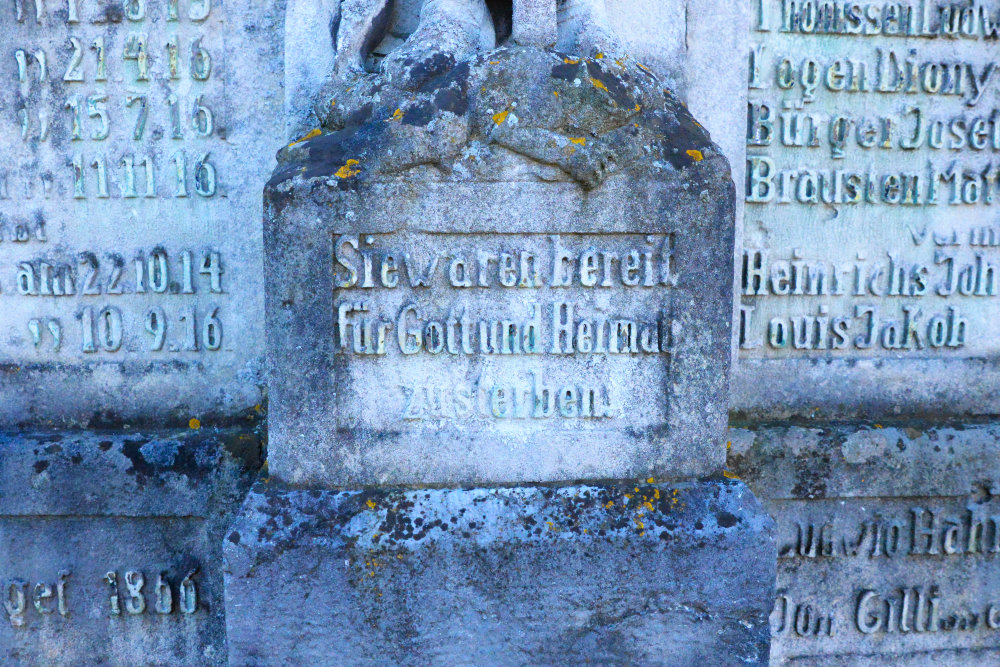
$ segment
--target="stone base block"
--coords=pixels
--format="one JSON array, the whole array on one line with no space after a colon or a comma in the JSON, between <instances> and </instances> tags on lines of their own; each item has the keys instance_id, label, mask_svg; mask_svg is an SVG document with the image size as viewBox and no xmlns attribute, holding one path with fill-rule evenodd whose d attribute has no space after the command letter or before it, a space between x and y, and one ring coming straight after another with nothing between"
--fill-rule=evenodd
<instances>
[{"instance_id":1,"label":"stone base block","mask_svg":"<svg viewBox=\"0 0 1000 667\"><path fill-rule=\"evenodd\" d=\"M535 664L750 665L767 663L769 644L767 618L772 608L776 559L772 522L743 482L723 479L675 484L633 483L593 486L344 491L288 489L264 480L254 487L224 542L228 639L232 665L520 665Z\"/></svg>"},{"instance_id":2,"label":"stone base block","mask_svg":"<svg viewBox=\"0 0 1000 667\"><path fill-rule=\"evenodd\" d=\"M118 432L34 433L0 438L0 664L21 666L144 665L223 665L227 661L220 553L222 537L260 465L261 440L252 429L202 430L171 432Z\"/></svg>"},{"instance_id":3,"label":"stone base block","mask_svg":"<svg viewBox=\"0 0 1000 667\"><path fill-rule=\"evenodd\" d=\"M778 565L777 595L772 619L772 664L832 667L871 665L955 667L1000 665L1000 476L1000 424L903 424L892 425L856 424L763 427L731 431L730 467L751 485L777 523Z\"/></svg>"}]
</instances>

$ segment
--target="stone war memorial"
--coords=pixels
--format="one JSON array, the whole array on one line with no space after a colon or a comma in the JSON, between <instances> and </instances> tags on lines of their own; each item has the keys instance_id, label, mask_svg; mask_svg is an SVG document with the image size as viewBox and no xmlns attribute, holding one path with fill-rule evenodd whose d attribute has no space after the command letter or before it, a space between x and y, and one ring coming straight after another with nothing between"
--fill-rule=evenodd
<instances>
[{"instance_id":1,"label":"stone war memorial","mask_svg":"<svg viewBox=\"0 0 1000 667\"><path fill-rule=\"evenodd\" d=\"M951 0L0 0L0 554L0 665L616 665L987 666L1000 664L1000 118L1000 0Z\"/></svg>"}]
</instances>

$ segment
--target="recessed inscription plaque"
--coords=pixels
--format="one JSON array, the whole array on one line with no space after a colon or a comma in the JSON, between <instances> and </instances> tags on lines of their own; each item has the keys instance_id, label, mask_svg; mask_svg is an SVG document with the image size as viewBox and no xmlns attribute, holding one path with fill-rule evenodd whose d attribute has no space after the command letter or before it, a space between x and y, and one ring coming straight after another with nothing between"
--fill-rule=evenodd
<instances>
[{"instance_id":1,"label":"recessed inscription plaque","mask_svg":"<svg viewBox=\"0 0 1000 667\"><path fill-rule=\"evenodd\" d=\"M340 426L386 428L398 420L433 422L433 429L486 423L519 439L543 431L553 438L579 437L582 431L606 431L610 423L626 421L640 430L664 421L666 404L646 388L661 386L671 350L671 290L678 278L671 274L671 235L606 234L434 235L419 234L359 235L334 237L335 341L337 356L368 358L350 362L347 384L361 377L387 389L378 403L365 400L357 392L340 392Z\"/></svg>"},{"instance_id":2,"label":"recessed inscription plaque","mask_svg":"<svg viewBox=\"0 0 1000 667\"><path fill-rule=\"evenodd\" d=\"M0 168L0 298L5 314L0 327L0 400L4 422L86 423L94 418L151 420L228 412L257 403L259 394L256 357L262 337L259 256L260 189L274 152L280 125L280 42L259 37L272 31L281 7L259 9L246 2L179 1L13 0L0 7L4 36L0 61L0 148L6 158Z\"/></svg>"},{"instance_id":3,"label":"recessed inscription plaque","mask_svg":"<svg viewBox=\"0 0 1000 667\"><path fill-rule=\"evenodd\" d=\"M860 3L758 0L755 10L749 66L745 238L739 289L742 300L739 337L743 364L736 385L736 407L753 412L877 413L887 407L895 412L924 409L964 413L996 412L995 363L1000 347L996 326L1000 311L1000 135L1000 72L994 59L1000 25L1000 3L948 3L919 0L897 3ZM773 390L759 392L761 374Z\"/></svg>"},{"instance_id":4,"label":"recessed inscription plaque","mask_svg":"<svg viewBox=\"0 0 1000 667\"><path fill-rule=\"evenodd\" d=\"M730 289L731 183L724 158L679 103L666 99L646 67L604 57L587 60L534 49L512 48L456 69L421 93L379 87L379 76L363 78L317 108L330 126L288 146L265 193L265 220L270 412L270 471L285 482L334 484L551 481L707 474L719 468L723 449L711 439L724 425ZM544 72L534 87L520 89L497 63Z\"/></svg>"}]
</instances>

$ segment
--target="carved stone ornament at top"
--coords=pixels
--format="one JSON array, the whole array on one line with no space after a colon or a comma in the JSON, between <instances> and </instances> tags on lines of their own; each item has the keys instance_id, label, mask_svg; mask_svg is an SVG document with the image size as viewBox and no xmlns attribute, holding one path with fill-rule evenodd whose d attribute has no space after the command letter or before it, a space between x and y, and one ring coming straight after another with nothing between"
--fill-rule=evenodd
<instances>
[{"instance_id":1,"label":"carved stone ornament at top","mask_svg":"<svg viewBox=\"0 0 1000 667\"><path fill-rule=\"evenodd\" d=\"M708 134L648 68L623 52L609 29L603 0L519 0L514 4L512 37L501 44L485 0L427 0L421 8L417 27L400 46L386 55L369 73L365 58L388 32L393 0L346 0L327 9L334 47L329 77L311 94L309 83L291 83L288 94L310 95L312 127L298 127L295 140L278 157L290 169L306 168L305 177L333 174L342 181L400 174L422 167L421 178L484 180L572 180L590 190L618 171L649 178L666 170L679 170L717 154ZM293 43L313 28L287 29L292 51L310 47ZM291 14L317 10L292 7Z\"/></svg>"}]
</instances>

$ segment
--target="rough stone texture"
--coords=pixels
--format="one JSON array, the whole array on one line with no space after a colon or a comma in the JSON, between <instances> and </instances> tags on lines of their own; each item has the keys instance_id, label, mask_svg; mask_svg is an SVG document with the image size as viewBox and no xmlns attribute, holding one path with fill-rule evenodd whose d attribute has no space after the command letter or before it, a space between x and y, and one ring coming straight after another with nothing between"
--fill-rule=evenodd
<instances>
[{"instance_id":1,"label":"rough stone texture","mask_svg":"<svg viewBox=\"0 0 1000 667\"><path fill-rule=\"evenodd\" d=\"M97 432L32 433L0 436L0 659L6 665L161 664L226 665L226 641L220 556L222 535L261 463L261 441L253 428L178 432L101 433ZM112 613L112 590L106 578L111 571L117 580L119 616ZM145 580L138 596L130 594L128 582L138 585L137 574ZM159 586L161 575L170 592Z\"/></svg>"},{"instance_id":2,"label":"rough stone texture","mask_svg":"<svg viewBox=\"0 0 1000 667\"><path fill-rule=\"evenodd\" d=\"M4 79L0 91L0 259L0 310L0 426L7 428L103 428L127 422L141 427L185 424L192 418L224 420L261 402L263 321L259 188L273 168L272 154L282 145L282 23L285 3L242 0L180 2L16 1L0 3Z\"/></svg>"},{"instance_id":3,"label":"rough stone texture","mask_svg":"<svg viewBox=\"0 0 1000 667\"><path fill-rule=\"evenodd\" d=\"M778 593L772 618L772 665L989 665L1000 661L1000 496L1000 460L996 455L1000 427L994 424L927 425L905 422L901 425L764 427L733 431L729 460L732 470L748 483L778 524ZM904 593L908 601L906 616L901 618Z\"/></svg>"},{"instance_id":4,"label":"rough stone texture","mask_svg":"<svg viewBox=\"0 0 1000 667\"><path fill-rule=\"evenodd\" d=\"M232 665L430 664L551 665L595 664L724 665L764 664L774 558L771 523L743 484L722 480L671 485L646 483L569 487L392 491L295 491L267 482L256 485L225 541L227 605L241 609L227 618ZM272 633L261 642L261 628L295 628L295 632Z\"/></svg>"},{"instance_id":5,"label":"rough stone texture","mask_svg":"<svg viewBox=\"0 0 1000 667\"><path fill-rule=\"evenodd\" d=\"M348 484L567 480L710 474L722 466L728 364L733 191L726 162L703 129L646 68L629 60L582 59L537 49L505 48L462 62L439 52L422 59L389 61L384 74L359 78L324 106L324 132L283 149L281 166L267 188L266 259L271 411L271 472L295 484ZM539 315L540 354L502 355L401 355L399 315L411 301L430 309L420 318L446 320L465 308L471 319L526 322ZM661 354L551 355L554 305L558 299L576 300L576 319L599 316L654 323ZM657 257L646 287L584 288L576 277L570 288L551 288L555 251L560 243L578 256L589 247L624 255L639 246ZM464 290L445 274L451 256L475 257L475 251L533 253L541 266L539 284L528 290ZM500 419L513 416L528 381L554 389L569 382L594 387L615 413L600 419ZM399 289L352 287L343 261L355 244L379 257L406 252L412 260ZM345 322L365 312L392 322L385 355L357 356ZM474 415L440 414L420 407L425 391L448 391L469 383ZM484 397L502 382L516 382L506 408L486 405ZM410 288L414 265L422 271L441 258L430 288Z\"/></svg>"},{"instance_id":6,"label":"rough stone texture","mask_svg":"<svg viewBox=\"0 0 1000 667\"><path fill-rule=\"evenodd\" d=\"M512 24L515 29L511 36L513 43L523 46L552 47L556 45L557 35L557 14L555 5L547 0L513 0Z\"/></svg>"},{"instance_id":7,"label":"rough stone texture","mask_svg":"<svg viewBox=\"0 0 1000 667\"><path fill-rule=\"evenodd\" d=\"M567 2L559 32L585 56L540 48L488 47L466 31L481 2L425 4L413 33L366 73L342 64L359 61L356 50L337 54L332 71L350 73L325 83L312 101L319 126L284 148L266 192L265 230L270 408L270 474L249 497L226 540L228 625L232 664L695 664L763 664L768 651L773 552L770 522L741 482L691 479L721 471L730 343L733 193L728 164L705 131L650 69L614 48L593 52L604 2ZM566 482L560 487L468 488L491 483ZM466 488L390 490L386 486L450 484ZM266 647L259 642L260 627L277 628ZM603 333L609 320L625 322L612 337ZM600 282L589 266L606 258Z\"/></svg>"}]
</instances>

